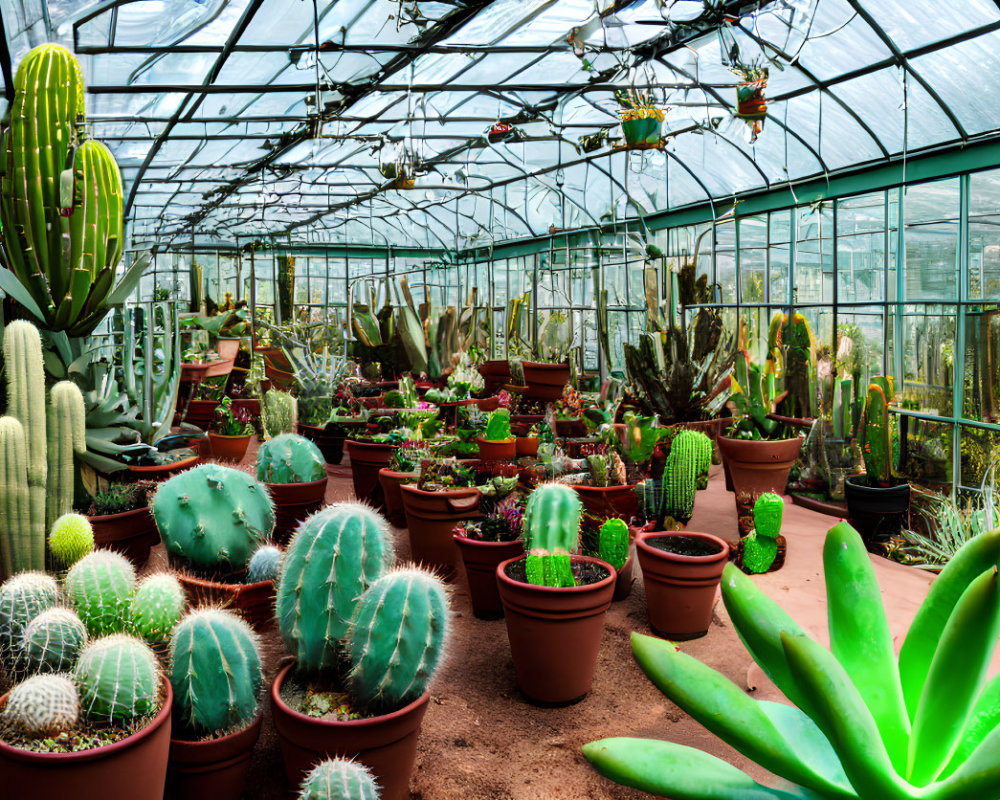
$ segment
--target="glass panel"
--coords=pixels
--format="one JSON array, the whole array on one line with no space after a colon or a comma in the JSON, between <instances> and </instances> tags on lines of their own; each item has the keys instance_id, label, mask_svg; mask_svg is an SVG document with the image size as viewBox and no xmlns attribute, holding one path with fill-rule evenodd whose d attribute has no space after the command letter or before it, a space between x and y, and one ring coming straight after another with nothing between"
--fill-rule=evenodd
<instances>
[{"instance_id":1,"label":"glass panel","mask_svg":"<svg viewBox=\"0 0 1000 800\"><path fill-rule=\"evenodd\" d=\"M904 239L905 245L904 300L938 300L957 299L957 264L959 196L959 179L950 179L908 187L904 194Z\"/></svg>"},{"instance_id":2,"label":"glass panel","mask_svg":"<svg viewBox=\"0 0 1000 800\"><path fill-rule=\"evenodd\" d=\"M903 359L903 381L901 395L901 404L904 408L942 416L951 416L953 407L954 354L956 317L954 307L937 305L908 305L903 307L902 329Z\"/></svg>"},{"instance_id":3,"label":"glass panel","mask_svg":"<svg viewBox=\"0 0 1000 800\"><path fill-rule=\"evenodd\" d=\"M739 239L740 303L764 302L765 298L764 294L767 257L767 241L768 229L766 216L739 219Z\"/></svg>"},{"instance_id":4,"label":"glass panel","mask_svg":"<svg viewBox=\"0 0 1000 800\"><path fill-rule=\"evenodd\" d=\"M795 255L795 284L793 288L793 305L821 302L832 303L833 267L833 253L832 248L833 222L832 207L825 202L814 207L797 209L797 233Z\"/></svg>"},{"instance_id":5,"label":"glass panel","mask_svg":"<svg viewBox=\"0 0 1000 800\"><path fill-rule=\"evenodd\" d=\"M837 247L838 299L841 303L885 299L886 211L885 193L880 192L839 201L837 221Z\"/></svg>"},{"instance_id":6,"label":"glass panel","mask_svg":"<svg viewBox=\"0 0 1000 800\"><path fill-rule=\"evenodd\" d=\"M969 215L969 259L966 289L968 299L987 299L992 300L1000 298L1000 171L973 173L969 179L970 186Z\"/></svg>"},{"instance_id":7,"label":"glass panel","mask_svg":"<svg viewBox=\"0 0 1000 800\"><path fill-rule=\"evenodd\" d=\"M901 471L908 479L933 489L947 493L951 491L952 470L953 434L954 426L950 423L941 423L899 415L897 418L900 432L900 459Z\"/></svg>"}]
</instances>

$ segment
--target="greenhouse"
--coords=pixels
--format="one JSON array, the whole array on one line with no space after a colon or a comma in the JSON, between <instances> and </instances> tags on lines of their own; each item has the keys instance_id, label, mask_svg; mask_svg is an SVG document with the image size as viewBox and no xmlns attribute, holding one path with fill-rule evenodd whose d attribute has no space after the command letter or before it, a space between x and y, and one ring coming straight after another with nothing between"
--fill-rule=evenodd
<instances>
[{"instance_id":1,"label":"greenhouse","mask_svg":"<svg viewBox=\"0 0 1000 800\"><path fill-rule=\"evenodd\" d=\"M0 0L0 797L153 800L985 800L1000 796L1000 507L1000 102L1000 0Z\"/></svg>"}]
</instances>

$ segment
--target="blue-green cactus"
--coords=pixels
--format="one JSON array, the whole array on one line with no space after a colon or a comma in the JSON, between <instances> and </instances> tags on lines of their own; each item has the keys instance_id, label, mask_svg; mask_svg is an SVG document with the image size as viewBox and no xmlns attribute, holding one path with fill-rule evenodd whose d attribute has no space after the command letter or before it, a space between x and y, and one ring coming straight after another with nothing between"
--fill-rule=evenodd
<instances>
[{"instance_id":1,"label":"blue-green cactus","mask_svg":"<svg viewBox=\"0 0 1000 800\"><path fill-rule=\"evenodd\" d=\"M283 484L313 482L326 478L325 462L321 452L315 444L301 436L289 433L277 436L261 444L257 458L257 479L265 483Z\"/></svg>"},{"instance_id":2,"label":"blue-green cactus","mask_svg":"<svg viewBox=\"0 0 1000 800\"><path fill-rule=\"evenodd\" d=\"M266 544L257 548L250 560L247 572L247 583L254 583L266 581L277 581L284 558L283 550L274 545Z\"/></svg>"},{"instance_id":3,"label":"blue-green cactus","mask_svg":"<svg viewBox=\"0 0 1000 800\"><path fill-rule=\"evenodd\" d=\"M56 562L65 568L69 568L82 558L94 550L95 545L92 526L86 516L74 513L61 515L54 523L49 535L49 550Z\"/></svg>"},{"instance_id":4,"label":"blue-green cactus","mask_svg":"<svg viewBox=\"0 0 1000 800\"><path fill-rule=\"evenodd\" d=\"M91 720L118 723L129 723L136 719L149 715L156 710L160 683L160 674L155 654L143 641L125 634L115 634L94 640L81 651L74 673L74 679L80 694L81 706L85 715Z\"/></svg>"},{"instance_id":5,"label":"blue-green cactus","mask_svg":"<svg viewBox=\"0 0 1000 800\"><path fill-rule=\"evenodd\" d=\"M0 585L0 660L9 663L28 623L41 612L56 605L59 595L58 586L53 578L43 573L30 571L17 574Z\"/></svg>"},{"instance_id":6,"label":"blue-green cactus","mask_svg":"<svg viewBox=\"0 0 1000 800\"><path fill-rule=\"evenodd\" d=\"M85 626L76 613L67 608L53 607L42 612L32 619L25 628L18 648L17 667L22 674L61 672L70 670L76 662L77 658L87 639Z\"/></svg>"},{"instance_id":7,"label":"blue-green cactus","mask_svg":"<svg viewBox=\"0 0 1000 800\"><path fill-rule=\"evenodd\" d=\"M34 675L20 683L11 690L0 720L22 734L32 737L45 737L54 736L77 725L80 714L80 701L76 686L66 674Z\"/></svg>"},{"instance_id":8,"label":"blue-green cactus","mask_svg":"<svg viewBox=\"0 0 1000 800\"><path fill-rule=\"evenodd\" d=\"M138 636L150 643L158 643L166 641L177 624L186 604L186 595L177 578L168 573L156 573L148 576L140 582L131 604L131 630Z\"/></svg>"},{"instance_id":9,"label":"blue-green cactus","mask_svg":"<svg viewBox=\"0 0 1000 800\"><path fill-rule=\"evenodd\" d=\"M68 598L91 636L96 637L125 630L129 619L132 597L136 584L135 569L126 557L111 550L96 550L77 562L68 572L65 582L65 590Z\"/></svg>"},{"instance_id":10,"label":"blue-green cactus","mask_svg":"<svg viewBox=\"0 0 1000 800\"><path fill-rule=\"evenodd\" d=\"M526 560L526 576L529 583L553 587L575 586L570 555L577 551L581 513L581 502L577 492L564 484L548 483L537 487L529 496L525 511L523 525L525 548L528 554Z\"/></svg>"},{"instance_id":11,"label":"blue-green cactus","mask_svg":"<svg viewBox=\"0 0 1000 800\"><path fill-rule=\"evenodd\" d=\"M370 771L360 763L342 758L323 760L310 771L303 782L297 800L379 800L379 792L375 781Z\"/></svg>"}]
</instances>

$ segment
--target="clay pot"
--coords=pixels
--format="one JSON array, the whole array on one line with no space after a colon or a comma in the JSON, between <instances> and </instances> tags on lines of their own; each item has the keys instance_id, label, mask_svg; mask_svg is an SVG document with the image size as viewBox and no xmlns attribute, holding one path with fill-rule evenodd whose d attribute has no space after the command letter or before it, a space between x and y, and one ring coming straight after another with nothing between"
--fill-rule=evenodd
<instances>
[{"instance_id":1,"label":"clay pot","mask_svg":"<svg viewBox=\"0 0 1000 800\"><path fill-rule=\"evenodd\" d=\"M503 608L497 585L496 572L497 565L506 560L515 559L523 554L523 542L519 539L507 542L483 541L466 537L461 532L457 531L452 534L464 565L474 615L481 619L498 619L504 615Z\"/></svg>"},{"instance_id":2,"label":"clay pot","mask_svg":"<svg viewBox=\"0 0 1000 800\"><path fill-rule=\"evenodd\" d=\"M580 496L584 509L589 513L603 518L617 517L626 521L639 514L638 500L635 493L635 483L622 486L597 487L585 485L573 485L572 487Z\"/></svg>"},{"instance_id":3,"label":"clay pot","mask_svg":"<svg viewBox=\"0 0 1000 800\"><path fill-rule=\"evenodd\" d=\"M650 626L657 635L674 640L684 640L697 638L706 634L711 623L715 598L729 554L729 546L725 541L708 533L665 531L642 531L636 538L637 553L645 587ZM702 556L691 556L668 552L650 545L650 540L669 537L684 537L702 540L718 548L717 552Z\"/></svg>"},{"instance_id":4,"label":"clay pot","mask_svg":"<svg viewBox=\"0 0 1000 800\"><path fill-rule=\"evenodd\" d=\"M910 487L908 483L890 487L873 487L868 485L864 475L853 475L845 480L845 495L849 521L858 531L867 546L871 547L877 543L898 535L908 523L908 514L910 498Z\"/></svg>"},{"instance_id":5,"label":"clay pot","mask_svg":"<svg viewBox=\"0 0 1000 800\"><path fill-rule=\"evenodd\" d=\"M516 457L537 457L539 442L538 437L517 437L515 440L515 451Z\"/></svg>"},{"instance_id":6,"label":"clay pot","mask_svg":"<svg viewBox=\"0 0 1000 800\"><path fill-rule=\"evenodd\" d=\"M490 397L480 398L475 400L475 404L480 411L487 412L491 412L496 411L499 407L499 397L495 396L488 396Z\"/></svg>"},{"instance_id":7,"label":"clay pot","mask_svg":"<svg viewBox=\"0 0 1000 800\"><path fill-rule=\"evenodd\" d=\"M202 429L206 430L214 420L215 416L215 410L220 406L220 401L216 400L191 400L188 405L186 417L184 421Z\"/></svg>"},{"instance_id":8,"label":"clay pot","mask_svg":"<svg viewBox=\"0 0 1000 800\"><path fill-rule=\"evenodd\" d=\"M476 437L475 441L479 447L479 457L482 462L497 462L501 461L512 462L516 459L516 449L517 441L513 436L505 440L493 441L484 439L481 437Z\"/></svg>"},{"instance_id":9,"label":"clay pot","mask_svg":"<svg viewBox=\"0 0 1000 800\"><path fill-rule=\"evenodd\" d=\"M283 484L273 483L265 483L275 505L275 528L273 534L274 540L280 544L286 543L300 523L323 506L328 480L326 476L316 481Z\"/></svg>"},{"instance_id":10,"label":"clay pot","mask_svg":"<svg viewBox=\"0 0 1000 800\"><path fill-rule=\"evenodd\" d=\"M75 800L106 800L110 797L122 800L162 800L170 745L172 692L169 681L164 680L165 700L160 710L148 726L127 738L98 748L72 753L36 753L12 747L0 740L0 769L4 798L71 798ZM0 700L0 710L6 703L9 695L5 694Z\"/></svg>"},{"instance_id":11,"label":"clay pot","mask_svg":"<svg viewBox=\"0 0 1000 800\"><path fill-rule=\"evenodd\" d=\"M563 389L570 379L570 367L568 363L541 363L524 361L522 364L525 383L527 387L524 396L529 399L550 402L560 399L563 394Z\"/></svg>"},{"instance_id":12,"label":"clay pot","mask_svg":"<svg viewBox=\"0 0 1000 800\"><path fill-rule=\"evenodd\" d=\"M484 391L490 394L494 394L510 381L510 369L508 360L488 360L478 366L478 370L483 377L485 382Z\"/></svg>"},{"instance_id":13,"label":"clay pot","mask_svg":"<svg viewBox=\"0 0 1000 800\"><path fill-rule=\"evenodd\" d=\"M219 461L234 463L239 463L246 454L252 435L236 436L226 436L209 431L207 435L210 442L212 456Z\"/></svg>"},{"instance_id":14,"label":"clay pot","mask_svg":"<svg viewBox=\"0 0 1000 800\"><path fill-rule=\"evenodd\" d=\"M385 500L379 480L379 470L389 465L393 454L399 447L393 444L360 442L348 439L346 443L352 474L352 481L357 499L367 501L378 510L385 508Z\"/></svg>"},{"instance_id":15,"label":"clay pot","mask_svg":"<svg viewBox=\"0 0 1000 800\"><path fill-rule=\"evenodd\" d=\"M453 578L459 559L459 554L452 535L457 522L482 518L478 510L481 493L474 487L431 492L422 490L410 485L400 485L411 547L412 560L438 571L447 578Z\"/></svg>"},{"instance_id":16,"label":"clay pot","mask_svg":"<svg viewBox=\"0 0 1000 800\"><path fill-rule=\"evenodd\" d=\"M342 463L345 437L342 432L340 435L329 431L324 427L301 423L297 423L297 431L300 435L314 443L320 450L327 464L338 465Z\"/></svg>"},{"instance_id":17,"label":"clay pot","mask_svg":"<svg viewBox=\"0 0 1000 800\"><path fill-rule=\"evenodd\" d=\"M391 524L397 527L406 527L406 519L400 487L407 482L415 482L420 475L416 472L399 472L386 467L379 470L379 478L385 501L385 514Z\"/></svg>"},{"instance_id":18,"label":"clay pot","mask_svg":"<svg viewBox=\"0 0 1000 800\"><path fill-rule=\"evenodd\" d=\"M160 536L150 509L145 507L115 514L94 516L87 517L93 529L95 546L114 550L124 555L136 566L142 566L148 560L151 548L160 543Z\"/></svg>"},{"instance_id":19,"label":"clay pot","mask_svg":"<svg viewBox=\"0 0 1000 800\"><path fill-rule=\"evenodd\" d=\"M590 690L603 631L605 614L612 600L616 575L614 568L598 559L573 555L573 563L587 562L603 565L610 573L603 580L584 586L560 588L537 586L512 579L506 572L507 567L519 559L510 559L498 565L496 572L518 687L529 700L548 705L567 705L581 700Z\"/></svg>"},{"instance_id":20,"label":"clay pot","mask_svg":"<svg viewBox=\"0 0 1000 800\"><path fill-rule=\"evenodd\" d=\"M198 464L200 460L200 455L194 455L167 464L143 466L128 464L128 470L131 476L138 480L144 480L163 481L175 474L190 468Z\"/></svg>"},{"instance_id":21,"label":"clay pot","mask_svg":"<svg viewBox=\"0 0 1000 800\"><path fill-rule=\"evenodd\" d=\"M417 738L429 698L428 692L403 708L391 713L374 717L348 721L322 720L299 713L285 704L280 697L281 686L293 667L294 663L284 667L277 675L271 689L271 700L274 725L278 735L288 781L291 786L299 786L307 773L322 758L340 756L356 759L371 770L380 789L380 800L408 800L410 779L416 759Z\"/></svg>"},{"instance_id":22,"label":"clay pot","mask_svg":"<svg viewBox=\"0 0 1000 800\"><path fill-rule=\"evenodd\" d=\"M630 550L629 556L621 569L617 573L612 600L618 602L626 599L630 596L633 582L634 582L634 566L636 559Z\"/></svg>"},{"instance_id":23,"label":"clay pot","mask_svg":"<svg viewBox=\"0 0 1000 800\"><path fill-rule=\"evenodd\" d=\"M760 495L769 492L784 496L790 470L799 454L803 441L800 437L774 441L737 439L720 436L718 442L736 497L740 539L749 534L747 524L753 504Z\"/></svg>"},{"instance_id":24,"label":"clay pot","mask_svg":"<svg viewBox=\"0 0 1000 800\"><path fill-rule=\"evenodd\" d=\"M559 438L577 438L586 436L587 432L586 425L582 418L572 418L568 419L555 419L555 435Z\"/></svg>"},{"instance_id":25,"label":"clay pot","mask_svg":"<svg viewBox=\"0 0 1000 800\"><path fill-rule=\"evenodd\" d=\"M260 734L263 716L259 712L256 719L244 729L216 739L197 741L170 739L170 745L165 800L239 800L244 791L252 753Z\"/></svg>"},{"instance_id":26,"label":"clay pot","mask_svg":"<svg viewBox=\"0 0 1000 800\"><path fill-rule=\"evenodd\" d=\"M184 589L190 606L195 607L224 607L239 613L256 631L266 630L273 623L274 615L275 586L270 580L246 584L242 583L226 583L200 578L184 572L177 572L176 577Z\"/></svg>"}]
</instances>

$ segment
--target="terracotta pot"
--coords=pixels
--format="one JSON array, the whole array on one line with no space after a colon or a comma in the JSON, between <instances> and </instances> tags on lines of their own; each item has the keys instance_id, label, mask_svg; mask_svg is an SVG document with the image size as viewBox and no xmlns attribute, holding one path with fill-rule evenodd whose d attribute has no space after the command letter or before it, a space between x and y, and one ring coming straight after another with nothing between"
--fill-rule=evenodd
<instances>
[{"instance_id":1,"label":"terracotta pot","mask_svg":"<svg viewBox=\"0 0 1000 800\"><path fill-rule=\"evenodd\" d=\"M323 427L301 423L297 423L297 432L314 443L320 450L327 464L338 465L342 463L345 437L342 433L338 434Z\"/></svg>"},{"instance_id":2,"label":"terracotta pot","mask_svg":"<svg viewBox=\"0 0 1000 800\"><path fill-rule=\"evenodd\" d=\"M908 514L910 499L910 487L908 483L890 487L873 487L868 485L864 475L853 475L845 480L845 495L849 521L860 533L867 546L871 547L880 542L900 534L901 529L908 525Z\"/></svg>"},{"instance_id":3,"label":"terracotta pot","mask_svg":"<svg viewBox=\"0 0 1000 800\"><path fill-rule=\"evenodd\" d=\"M415 482L420 475L416 472L398 472L386 467L379 470L379 479L385 500L385 514L393 526L400 527L406 527L406 519L400 486L407 482Z\"/></svg>"},{"instance_id":4,"label":"terracotta pot","mask_svg":"<svg viewBox=\"0 0 1000 800\"><path fill-rule=\"evenodd\" d=\"M586 426L582 418L572 418L568 419L555 419L555 435L560 438L579 438L587 435L587 431Z\"/></svg>"},{"instance_id":5,"label":"terracotta pot","mask_svg":"<svg viewBox=\"0 0 1000 800\"><path fill-rule=\"evenodd\" d=\"M410 779L416 759L417 738L429 698L428 692L403 708L391 713L369 718L347 721L322 720L297 712L284 703L280 696L281 687L293 667L294 663L284 667L277 675L271 689L271 700L274 725L279 738L288 784L298 787L309 770L322 758L339 756L356 759L371 770L380 788L380 800L408 800Z\"/></svg>"},{"instance_id":6,"label":"terracotta pot","mask_svg":"<svg viewBox=\"0 0 1000 800\"><path fill-rule=\"evenodd\" d=\"M184 421L206 431L215 418L215 410L220 406L220 401L216 400L192 400L188 405L186 417Z\"/></svg>"},{"instance_id":7,"label":"terracotta pot","mask_svg":"<svg viewBox=\"0 0 1000 800\"><path fill-rule=\"evenodd\" d=\"M603 631L605 614L612 600L616 575L614 568L597 559L573 555L573 563L587 562L603 565L609 572L608 576L594 584L564 588L542 587L514 580L506 574L507 567L519 559L510 559L498 565L496 574L518 686L528 699L544 704L565 705L580 701L590 690Z\"/></svg>"},{"instance_id":8,"label":"terracotta pot","mask_svg":"<svg viewBox=\"0 0 1000 800\"><path fill-rule=\"evenodd\" d=\"M399 446L394 444L360 442L348 439L346 443L352 474L352 481L356 497L360 500L365 500L378 510L385 508L385 500L379 480L379 470L389 466L392 456Z\"/></svg>"},{"instance_id":9,"label":"terracotta pot","mask_svg":"<svg viewBox=\"0 0 1000 800\"><path fill-rule=\"evenodd\" d=\"M533 458L537 456L539 441L538 437L517 437L515 440L515 453L516 457L529 457Z\"/></svg>"},{"instance_id":10,"label":"terracotta pot","mask_svg":"<svg viewBox=\"0 0 1000 800\"><path fill-rule=\"evenodd\" d=\"M452 535L457 522L481 518L478 508L481 495L478 489L473 487L430 492L410 485L400 485L411 547L411 556L414 561L437 570L445 577L453 577L459 560L459 554Z\"/></svg>"},{"instance_id":11,"label":"terracotta pot","mask_svg":"<svg viewBox=\"0 0 1000 800\"><path fill-rule=\"evenodd\" d=\"M729 546L724 540L709 534L687 531L643 531L636 539L637 554L645 588L650 625L656 635L671 639L683 640L696 638L705 635L711 623L715 598L729 554ZM649 540L667 537L687 537L706 541L717 547L719 552L703 556L689 556L667 552L650 545Z\"/></svg>"},{"instance_id":12,"label":"terracotta pot","mask_svg":"<svg viewBox=\"0 0 1000 800\"><path fill-rule=\"evenodd\" d=\"M128 465L128 470L131 475L138 480L149 480L160 481L165 480L175 474L197 465L201 459L200 455L194 455L167 464L146 466Z\"/></svg>"},{"instance_id":13,"label":"terracotta pot","mask_svg":"<svg viewBox=\"0 0 1000 800\"><path fill-rule=\"evenodd\" d=\"M493 394L502 389L504 385L510 381L510 369L508 360L488 360L478 366L478 370L483 377L485 382L485 386L484 391L488 393Z\"/></svg>"},{"instance_id":14,"label":"terracotta pot","mask_svg":"<svg viewBox=\"0 0 1000 800\"><path fill-rule=\"evenodd\" d=\"M452 534L464 565L474 615L481 619L498 619L504 615L496 578L496 566L504 561L517 558L523 555L523 542L519 539L507 542L483 541L469 538L457 531Z\"/></svg>"},{"instance_id":15,"label":"terracotta pot","mask_svg":"<svg viewBox=\"0 0 1000 800\"><path fill-rule=\"evenodd\" d=\"M622 486L597 487L584 485L573 485L572 487L580 496L585 510L593 515L601 517L618 517L626 521L639 514L638 500L635 493L635 483Z\"/></svg>"},{"instance_id":16,"label":"terracotta pot","mask_svg":"<svg viewBox=\"0 0 1000 800\"><path fill-rule=\"evenodd\" d=\"M164 680L165 702L149 726L124 739L105 746L73 753L35 753L12 747L0 740L0 773L4 798L71 798L75 800L106 800L111 797L121 800L162 800L170 745L172 692L169 681ZM0 710L6 704L9 693L0 698Z\"/></svg>"},{"instance_id":17,"label":"terracotta pot","mask_svg":"<svg viewBox=\"0 0 1000 800\"><path fill-rule=\"evenodd\" d=\"M499 407L499 397L495 396L488 396L490 397L480 398L475 400L475 404L480 411L487 412L496 411Z\"/></svg>"},{"instance_id":18,"label":"terracotta pot","mask_svg":"<svg viewBox=\"0 0 1000 800\"><path fill-rule=\"evenodd\" d=\"M95 546L112 549L124 555L136 566L142 566L148 560L151 548L160 543L160 536L150 509L146 507L116 514L93 516L87 517L93 529Z\"/></svg>"},{"instance_id":19,"label":"terracotta pot","mask_svg":"<svg viewBox=\"0 0 1000 800\"><path fill-rule=\"evenodd\" d=\"M617 573L612 600L616 602L624 600L630 596L633 582L634 582L634 566L636 559L630 549L628 558L621 568Z\"/></svg>"},{"instance_id":20,"label":"terracotta pot","mask_svg":"<svg viewBox=\"0 0 1000 800\"><path fill-rule=\"evenodd\" d=\"M475 440L479 448L479 457L482 462L496 462L500 461L513 462L516 457L516 440L513 436L505 440L495 441L487 440L477 436Z\"/></svg>"},{"instance_id":21,"label":"terracotta pot","mask_svg":"<svg viewBox=\"0 0 1000 800\"><path fill-rule=\"evenodd\" d=\"M219 355L220 359L225 360L234 360L238 353L241 341L240 337L223 337L219 336L216 342L216 351Z\"/></svg>"},{"instance_id":22,"label":"terracotta pot","mask_svg":"<svg viewBox=\"0 0 1000 800\"><path fill-rule=\"evenodd\" d=\"M541 363L524 361L522 365L525 382L527 386L524 396L529 399L551 402L560 399L563 394L563 389L570 379L570 367L568 363Z\"/></svg>"},{"instance_id":23,"label":"terracotta pot","mask_svg":"<svg viewBox=\"0 0 1000 800\"><path fill-rule=\"evenodd\" d=\"M228 608L238 613L257 631L267 630L273 623L275 611L275 586L270 580L246 584L242 583L225 583L204 579L182 572L177 572L176 576L184 589L190 606L195 607L207 606Z\"/></svg>"},{"instance_id":24,"label":"terracotta pot","mask_svg":"<svg viewBox=\"0 0 1000 800\"><path fill-rule=\"evenodd\" d=\"M274 540L280 544L286 543L300 523L323 506L328 482L328 478L325 476L319 480L307 482L283 484L273 483L265 483L275 505L275 528L273 534Z\"/></svg>"},{"instance_id":25,"label":"terracotta pot","mask_svg":"<svg viewBox=\"0 0 1000 800\"><path fill-rule=\"evenodd\" d=\"M735 491L740 539L748 534L753 525L748 526L753 504L760 495L770 491L784 496L790 470L799 454L803 441L801 437L773 441L736 439L722 436L717 440Z\"/></svg>"},{"instance_id":26,"label":"terracotta pot","mask_svg":"<svg viewBox=\"0 0 1000 800\"><path fill-rule=\"evenodd\" d=\"M257 717L248 727L220 738L200 741L170 739L170 745L165 800L239 800L244 791L252 753L261 732L263 715L259 712Z\"/></svg>"},{"instance_id":27,"label":"terracotta pot","mask_svg":"<svg viewBox=\"0 0 1000 800\"><path fill-rule=\"evenodd\" d=\"M212 455L216 460L234 463L239 463L245 455L253 434L242 436L226 436L209 431L207 435L210 442Z\"/></svg>"}]
</instances>

